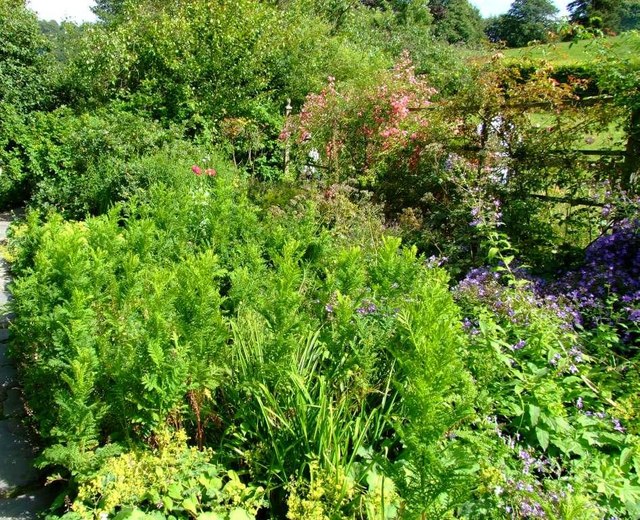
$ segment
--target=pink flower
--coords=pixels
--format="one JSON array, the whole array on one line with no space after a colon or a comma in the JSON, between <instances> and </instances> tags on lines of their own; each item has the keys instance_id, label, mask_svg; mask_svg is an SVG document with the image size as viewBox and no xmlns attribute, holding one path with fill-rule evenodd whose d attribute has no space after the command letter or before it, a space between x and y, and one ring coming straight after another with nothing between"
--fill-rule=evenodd
<instances>
[{"instance_id":1,"label":"pink flower","mask_svg":"<svg viewBox=\"0 0 640 520\"><path fill-rule=\"evenodd\" d=\"M217 175L217 171L214 169L210 168L205 170L205 174L212 177Z\"/></svg>"},{"instance_id":2,"label":"pink flower","mask_svg":"<svg viewBox=\"0 0 640 520\"><path fill-rule=\"evenodd\" d=\"M191 169L194 174L198 176L199 176L203 173L202 172L201 168L197 165L194 164Z\"/></svg>"},{"instance_id":3,"label":"pink flower","mask_svg":"<svg viewBox=\"0 0 640 520\"><path fill-rule=\"evenodd\" d=\"M311 139L311 133L305 130L301 134L300 139L302 142L307 141Z\"/></svg>"},{"instance_id":4,"label":"pink flower","mask_svg":"<svg viewBox=\"0 0 640 520\"><path fill-rule=\"evenodd\" d=\"M400 129L393 127L384 130L380 132L380 136L384 138L386 138L394 136L400 133Z\"/></svg>"},{"instance_id":5,"label":"pink flower","mask_svg":"<svg viewBox=\"0 0 640 520\"><path fill-rule=\"evenodd\" d=\"M289 139L291 137L291 133L287 130L282 130L282 131L279 136L279 140L281 141L285 141Z\"/></svg>"},{"instance_id":6,"label":"pink flower","mask_svg":"<svg viewBox=\"0 0 640 520\"><path fill-rule=\"evenodd\" d=\"M408 107L410 100L409 96L406 95L398 99L391 101L392 111L393 115L398 117L403 118L407 117L409 113L409 109Z\"/></svg>"}]
</instances>

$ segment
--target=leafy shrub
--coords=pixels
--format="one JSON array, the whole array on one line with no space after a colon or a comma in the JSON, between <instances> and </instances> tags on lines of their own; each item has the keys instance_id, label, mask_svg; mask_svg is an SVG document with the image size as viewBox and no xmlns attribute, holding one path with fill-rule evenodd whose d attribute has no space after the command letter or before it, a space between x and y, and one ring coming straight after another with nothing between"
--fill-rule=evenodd
<instances>
[{"instance_id":1,"label":"leafy shrub","mask_svg":"<svg viewBox=\"0 0 640 520\"><path fill-rule=\"evenodd\" d=\"M48 60L48 45L47 41L40 31L36 15L27 9L24 3L16 0L1 0L0 5L0 33L3 43L0 53L0 104L8 104L20 111L32 108L45 100L48 93L47 83L50 64Z\"/></svg>"},{"instance_id":2,"label":"leafy shrub","mask_svg":"<svg viewBox=\"0 0 640 520\"><path fill-rule=\"evenodd\" d=\"M37 112L21 117L4 106L7 116L2 122L3 161L8 167L3 177L3 189L0 201L5 205L18 204L29 198L31 204L45 208L54 207L73 217L102 213L115 201L120 200L130 186L145 180L131 176L129 162L160 148L177 137L177 131L167 130L138 116L112 108L78 115L68 108L61 108L49 113Z\"/></svg>"},{"instance_id":3,"label":"leafy shrub","mask_svg":"<svg viewBox=\"0 0 640 520\"><path fill-rule=\"evenodd\" d=\"M613 186L619 186L622 177L604 160L585 167L581 153L570 150L578 148L587 128L596 132L620 115L616 108L569 109L579 84L560 84L551 77L552 70L538 69L528 77L496 56L494 60L474 63L456 94L445 99L433 89L427 76L418 75L406 55L392 71L386 71L357 88L330 83L320 94L309 95L298 119L287 124L281 138L296 150L301 178L312 176L328 183L338 180L372 191L384 207L387 219L397 222L407 237L428 253L447 257L464 270L464 262L478 262L479 233L470 228L481 209L499 201L505 231L533 265L552 270L561 250L568 256L587 245L603 223L596 205L605 204ZM540 124L551 117L550 126ZM548 114L555 107L557 116Z\"/></svg>"},{"instance_id":4,"label":"leafy shrub","mask_svg":"<svg viewBox=\"0 0 640 520\"><path fill-rule=\"evenodd\" d=\"M415 480L427 469L422 464L427 455L435 465L437 453L451 442L445 434L465 423L472 414L472 393L462 360L462 334L443 270L425 268L415 249L401 248L399 239L373 236L368 247L355 247L343 233L341 219L366 222L366 215L354 217L331 210L333 230L324 225L312 197L295 197L279 208L262 211L248 200L246 182L235 170L173 163L173 187L157 182L101 217L69 223L53 212L44 222L35 211L13 236L14 353L20 364L26 393L47 447L40 463L71 475L80 484L134 454L111 459L114 450L149 444L163 430L184 428L196 446L218 446L215 461L228 468L245 468L251 480L268 488L274 515L285 514L290 481L302 495L319 472L329 485L350 485L323 506L327 515L358 515L378 506L370 502L377 495L373 462L381 456L388 461L377 465L379 473L396 482L398 498L388 503L413 502ZM457 504L459 494L449 496L444 467L437 471L429 468L429 500ZM425 499L411 508L422 511L432 507Z\"/></svg>"},{"instance_id":5,"label":"leafy shrub","mask_svg":"<svg viewBox=\"0 0 640 520\"><path fill-rule=\"evenodd\" d=\"M496 270L482 269L471 272L456 288L457 299L465 311L465 323L471 342L472 372L479 387L485 390L485 412L494 422L496 442L507 445L506 455L496 467L502 466L502 474L495 476L491 509L518 512L523 516L584 517L595 515L636 515L639 485L635 436L629 433L637 431L636 419L627 412L628 396L614 377L604 374L615 369L608 356L591 356L591 342L579 326L580 315L565 296L538 295L531 283L521 279L510 266L513 257L502 256L506 243L493 240L492 245L504 261Z\"/></svg>"}]
</instances>

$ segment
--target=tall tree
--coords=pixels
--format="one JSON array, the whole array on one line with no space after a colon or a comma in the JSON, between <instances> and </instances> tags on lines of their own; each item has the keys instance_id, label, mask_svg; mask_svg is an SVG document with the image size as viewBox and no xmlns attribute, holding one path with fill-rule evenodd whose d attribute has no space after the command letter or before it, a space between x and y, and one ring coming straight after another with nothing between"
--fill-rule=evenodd
<instances>
[{"instance_id":1,"label":"tall tree","mask_svg":"<svg viewBox=\"0 0 640 520\"><path fill-rule=\"evenodd\" d=\"M638 20L640 13L640 1L636 0L574 0L568 4L571 22L590 27L594 27L616 32L638 28Z\"/></svg>"},{"instance_id":2,"label":"tall tree","mask_svg":"<svg viewBox=\"0 0 640 520\"><path fill-rule=\"evenodd\" d=\"M570 13L570 21L581 25L616 30L619 25L619 14L620 0L574 0L568 4L568 9Z\"/></svg>"},{"instance_id":3,"label":"tall tree","mask_svg":"<svg viewBox=\"0 0 640 520\"><path fill-rule=\"evenodd\" d=\"M450 43L458 43L460 42L471 43L479 42L483 37L483 20L478 9L470 4L468 0L433 0L428 4L433 17L435 33L438 38L448 41Z\"/></svg>"},{"instance_id":4,"label":"tall tree","mask_svg":"<svg viewBox=\"0 0 640 520\"><path fill-rule=\"evenodd\" d=\"M107 21L121 14L124 10L127 0L95 0L95 5L92 7L92 11L102 20Z\"/></svg>"},{"instance_id":5,"label":"tall tree","mask_svg":"<svg viewBox=\"0 0 640 520\"><path fill-rule=\"evenodd\" d=\"M640 0L630 0L625 2L621 9L620 26L620 31L636 30L640 29Z\"/></svg>"},{"instance_id":6,"label":"tall tree","mask_svg":"<svg viewBox=\"0 0 640 520\"><path fill-rule=\"evenodd\" d=\"M37 104L43 98L49 63L49 43L41 33L36 15L25 7L24 2L20 0L0 0L0 58L0 104L5 102L17 108L30 107Z\"/></svg>"},{"instance_id":7,"label":"tall tree","mask_svg":"<svg viewBox=\"0 0 640 520\"><path fill-rule=\"evenodd\" d=\"M556 17L558 10L550 0L514 0L507 14L501 16L487 27L487 33L492 40L500 40L505 41L509 47L519 47L527 45L530 41L548 41L550 32L554 30L557 22Z\"/></svg>"}]
</instances>

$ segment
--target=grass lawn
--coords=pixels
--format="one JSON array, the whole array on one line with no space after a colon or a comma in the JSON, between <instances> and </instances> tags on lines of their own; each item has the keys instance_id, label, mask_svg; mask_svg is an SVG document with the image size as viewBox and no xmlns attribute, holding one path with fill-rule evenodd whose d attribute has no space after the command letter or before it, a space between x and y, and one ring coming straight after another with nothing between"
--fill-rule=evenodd
<instances>
[{"instance_id":1,"label":"grass lawn","mask_svg":"<svg viewBox=\"0 0 640 520\"><path fill-rule=\"evenodd\" d=\"M624 121L620 120L621 121L613 122L596 132L583 132L583 141L579 148L583 150L625 150L626 135L623 129ZM556 116L551 113L532 112L529 116L531 123L542 127L554 125L556 122Z\"/></svg>"},{"instance_id":2,"label":"grass lawn","mask_svg":"<svg viewBox=\"0 0 640 520\"><path fill-rule=\"evenodd\" d=\"M640 35L635 32L629 32L618 36L592 40L586 40L575 43L569 42L553 43L506 50L504 54L508 57L517 58L528 58L536 60L545 60L557 65L566 65L580 63L588 63L604 53L608 56L612 53L621 59L627 59L640 65Z\"/></svg>"}]
</instances>

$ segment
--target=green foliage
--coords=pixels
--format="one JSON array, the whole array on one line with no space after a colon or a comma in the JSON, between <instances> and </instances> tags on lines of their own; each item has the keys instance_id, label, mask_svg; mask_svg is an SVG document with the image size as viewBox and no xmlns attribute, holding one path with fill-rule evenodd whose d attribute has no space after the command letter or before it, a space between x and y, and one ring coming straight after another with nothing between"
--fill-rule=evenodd
<instances>
[{"instance_id":1,"label":"green foliage","mask_svg":"<svg viewBox=\"0 0 640 520\"><path fill-rule=\"evenodd\" d=\"M468 44L480 43L483 39L483 21L478 9L470 4L468 0L439 0L430 3L429 7L434 16L434 23L435 33L437 37L451 43L470 43Z\"/></svg>"},{"instance_id":2,"label":"green foliage","mask_svg":"<svg viewBox=\"0 0 640 520\"><path fill-rule=\"evenodd\" d=\"M430 254L472 260L476 257L479 237L473 226L480 208L490 208L498 201L506 230L519 250L525 251L527 261L547 266L562 247L570 254L577 241L586 246L603 219L593 205L579 206L579 200L603 199L608 189L598 180L608 176L612 186L618 184L622 177L605 160L585 166L581 153L570 153L604 125L615 124L622 115L615 106L572 107L571 102L590 85L574 78L562 83L553 77L554 70L521 63L513 66L498 59L469 65L466 79L454 94L445 98L434 89L426 77L418 74L406 56L394 69L380 74L371 84L340 88L332 82L319 94L309 96L298 120L291 121L284 131L296 139L300 176L314 175L329 183L339 179L359 189L371 190L384 206L386 215L398 223L404 234ZM319 158L309 161L315 149ZM557 107L552 116L546 107ZM569 208L554 203L567 201ZM571 245L566 239L571 228Z\"/></svg>"},{"instance_id":3,"label":"green foliage","mask_svg":"<svg viewBox=\"0 0 640 520\"><path fill-rule=\"evenodd\" d=\"M213 520L230 520L255 518L257 510L264 505L264 488L243 484L237 473L231 470L225 472L222 468L212 462L213 454L210 450L201 451L187 446L187 438L183 431L174 432L159 432L154 440L156 447L152 450L136 450L106 459L96 474L82 483L71 509L63 518L81 518L92 519L104 514L118 518L197 518Z\"/></svg>"},{"instance_id":4,"label":"green foliage","mask_svg":"<svg viewBox=\"0 0 640 520\"><path fill-rule=\"evenodd\" d=\"M398 344L392 347L399 365L399 374L394 378L402 401L402 423L398 425L406 452L401 455L395 479L401 494L406 500L406 512L411 516L436 517L444 514L468 492L470 476L473 472L473 454L453 440L445 441L447 435L475 415L471 406L474 396L473 385L462 361L463 345L460 340L458 311L444 285L426 286L399 317L401 325Z\"/></svg>"},{"instance_id":5,"label":"green foliage","mask_svg":"<svg viewBox=\"0 0 640 520\"><path fill-rule=\"evenodd\" d=\"M505 41L509 47L522 47L533 41L540 42L545 42L549 40L550 32L555 29L555 20L558 10L550 0L514 0L508 12L494 20L487 28L488 37L493 41Z\"/></svg>"},{"instance_id":6,"label":"green foliage","mask_svg":"<svg viewBox=\"0 0 640 520\"><path fill-rule=\"evenodd\" d=\"M3 43L0 49L0 104L9 104L20 110L33 107L44 101L47 93L47 70L48 66L47 53L48 48L47 40L41 35L36 15L25 8L24 2L16 0L1 0L0 5L0 39Z\"/></svg>"},{"instance_id":7,"label":"green foliage","mask_svg":"<svg viewBox=\"0 0 640 520\"><path fill-rule=\"evenodd\" d=\"M568 8L571 22L585 26L602 30L616 32L634 29L638 29L638 12L640 5L636 0L624 0L620 1L602 0L574 0L568 4Z\"/></svg>"},{"instance_id":8,"label":"green foliage","mask_svg":"<svg viewBox=\"0 0 640 520\"><path fill-rule=\"evenodd\" d=\"M234 171L218 166L216 176L194 175L188 163L173 164L174 188L156 182L104 216L73 223L51 213L45 223L34 213L14 233L14 353L20 364L26 393L47 444L41 463L73 476L78 484L109 469L113 441L124 448L149 443L166 428L184 428L198 446L221 446L216 458L227 467L247 467L253 481L272 489L272 506L277 510L287 502L284 490L290 481L301 482L300 494L316 470L329 482L342 482L346 487L323 507L332 514L349 515L372 508L376 485L367 483L375 457L385 453L384 445L402 446L403 466L420 473L420 449L434 457L448 432L464 423L471 412L472 393L467 389L461 358L461 331L455 326L456 310L447 289L444 273L425 268L413 249L401 249L399 239L374 237L368 247L353 247L342 233L341 219L367 223L365 216L350 216L339 206L316 206L312 197L294 199L278 211L261 212L247 200L245 181ZM452 505L460 499L445 486L444 471L428 476L439 480L437 497ZM398 503L412 500L412 485L398 485ZM380 466L402 479L389 461ZM407 425L395 418L404 412L411 420ZM321 224L330 214L333 231Z\"/></svg>"},{"instance_id":9,"label":"green foliage","mask_svg":"<svg viewBox=\"0 0 640 520\"><path fill-rule=\"evenodd\" d=\"M501 260L493 272L487 270L464 281L457 288L457 300L465 311L472 346L470 364L475 381L485 391L486 414L495 419L495 431L509 449L511 459L502 459L503 477L493 483L497 502L493 507L510 507L515 510L517 502L534 500L553 518L586 518L596 515L636 515L636 496L640 489L639 473L630 458L636 455L637 441L620 425L619 416L629 419L622 403L628 396L617 383L612 384L606 373L615 370L607 356L590 356L593 346L587 336L578 333L570 327L572 310L560 299L542 301L525 280L518 280L512 269L509 241L489 230L487 244L490 259ZM521 491L535 491L535 495L522 496ZM514 470L516 476L504 478Z\"/></svg>"},{"instance_id":10,"label":"green foliage","mask_svg":"<svg viewBox=\"0 0 640 520\"><path fill-rule=\"evenodd\" d=\"M229 5L223 2L203 1L156 6L144 3L127 7L127 15L116 24L92 27L81 41L71 62L65 87L79 103L95 104L117 96L127 98L131 107L148 111L152 117L166 121L189 121L194 129L212 129L211 123L230 117L250 117L256 108L265 107L270 114L280 114L288 98L298 101L328 73L355 75L367 68L372 61L355 48L333 36L329 25L294 3L284 11L269 3L246 0Z\"/></svg>"},{"instance_id":11,"label":"green foliage","mask_svg":"<svg viewBox=\"0 0 640 520\"><path fill-rule=\"evenodd\" d=\"M140 117L113 107L79 115L66 107L50 112L34 112L22 117L10 107L2 104L0 109L5 114L0 123L0 139L3 139L0 158L4 164L1 182L0 202L5 206L19 203L30 197L32 204L45 208L55 207L73 217L102 213L114 202L121 199L135 186L145 187L149 180L142 176L132 175L133 161L144 154L157 149L176 138L179 132L175 130L167 130Z\"/></svg>"},{"instance_id":12,"label":"green foliage","mask_svg":"<svg viewBox=\"0 0 640 520\"><path fill-rule=\"evenodd\" d=\"M33 428L41 434L39 466L68 483L65 518L245 519L550 518L565 520L639 516L640 484L636 301L611 296L580 325L564 297L540 297L522 277L516 255L549 272L580 256L582 248L617 218L638 218L631 195L637 179L638 118L637 59L625 50L607 58L602 39L589 48L603 57L594 63L556 68L530 60L508 61L442 42L480 42L478 12L465 0L428 2L334 0L137 2L100 0L99 24L48 26L51 55L34 19L21 5L4 0L0 12L9 44L0 54L0 193L3 208L26 201L31 207L11 232L6 256L13 269L11 353L19 369ZM554 12L547 1L518 0L501 20L519 44L546 37ZM626 161L591 158L598 143L584 141L613 131L626 119ZM454 279L486 258L493 268L474 270L452 290L444 258ZM609 105L585 97L596 94L613 96ZM625 49L636 46L636 34L624 36Z\"/></svg>"}]
</instances>

